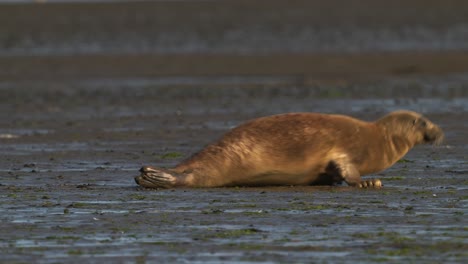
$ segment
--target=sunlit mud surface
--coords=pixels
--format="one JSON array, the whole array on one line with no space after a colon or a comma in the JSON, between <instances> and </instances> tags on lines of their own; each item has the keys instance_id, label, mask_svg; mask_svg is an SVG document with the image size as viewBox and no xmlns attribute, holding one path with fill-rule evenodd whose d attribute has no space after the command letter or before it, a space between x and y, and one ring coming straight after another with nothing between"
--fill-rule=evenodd
<instances>
[{"instance_id":1,"label":"sunlit mud surface","mask_svg":"<svg viewBox=\"0 0 468 264\"><path fill-rule=\"evenodd\" d=\"M282 0L268 8L282 12L260 12L265 6L242 4L216 4L218 13L212 13L211 5L227 1L204 1L192 12L195 4L184 0L183 12L171 18L173 6L166 1L156 4L57 5L0 7L0 29L8 33L0 36L0 234L0 262L13 263L188 263L377 263L465 263L468 258L468 85L467 9L462 5L445 5L441 10L436 1L414 2L406 12L376 6L330 9L332 17L315 9L287 8ZM418 146L390 169L367 177L381 178L384 188L377 190L337 186L189 189L150 190L138 187L133 180L142 165L170 167L199 150L233 127L249 119L272 114L301 111L345 114L370 121L398 108L421 112L445 130L445 141L439 146ZM186 23L175 24L170 21L186 16ZM131 10L142 12L142 17L132 16ZM302 10L312 10L315 16L307 15ZM282 18L289 22L279 27ZM339 20L348 11L350 16Z\"/></svg>"},{"instance_id":2,"label":"sunlit mud surface","mask_svg":"<svg viewBox=\"0 0 468 264\"><path fill-rule=\"evenodd\" d=\"M138 95L128 96L125 89L104 89L105 93L95 94L93 89L84 86L71 92L81 94L79 101L74 95L52 97L53 89L42 88L17 90L4 89L4 93L15 93L19 95L2 102L16 111L1 113L2 135L12 135L1 139L0 226L2 233L0 244L3 261L52 263L74 261L99 262L113 260L133 262L155 261L234 262L308 262L312 258L318 262L352 261L363 262L388 261L425 261L462 262L466 257L468 237L467 222L468 175L466 130L468 122L466 98L392 99L370 99L368 94L363 94L367 99L325 98L287 96L288 92L270 95L271 89L259 90L257 98L251 98L246 90L220 90L212 95L205 95L195 88L187 90L193 94L187 99L179 94L152 94L153 88L137 88ZM301 111L339 112L370 120L396 108L420 110L446 131L446 140L441 146L419 146L386 172L371 176L381 178L385 187L380 190L360 190L347 187L288 187L146 190L136 186L133 179L141 165L171 166L218 137L230 128L247 119L278 112ZM31 98L28 104L21 104L22 98Z\"/></svg>"}]
</instances>

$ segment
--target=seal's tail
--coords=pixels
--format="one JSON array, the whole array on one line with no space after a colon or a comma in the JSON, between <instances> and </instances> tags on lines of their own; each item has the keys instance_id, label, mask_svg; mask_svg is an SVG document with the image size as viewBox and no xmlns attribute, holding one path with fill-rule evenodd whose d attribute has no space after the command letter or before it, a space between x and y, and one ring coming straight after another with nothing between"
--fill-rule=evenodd
<instances>
[{"instance_id":1,"label":"seal's tail","mask_svg":"<svg viewBox=\"0 0 468 264\"><path fill-rule=\"evenodd\" d=\"M175 186L177 182L177 177L172 174L172 173L165 169L146 166L143 166L140 170L141 174L135 178L136 183L141 186L148 188L170 188Z\"/></svg>"}]
</instances>

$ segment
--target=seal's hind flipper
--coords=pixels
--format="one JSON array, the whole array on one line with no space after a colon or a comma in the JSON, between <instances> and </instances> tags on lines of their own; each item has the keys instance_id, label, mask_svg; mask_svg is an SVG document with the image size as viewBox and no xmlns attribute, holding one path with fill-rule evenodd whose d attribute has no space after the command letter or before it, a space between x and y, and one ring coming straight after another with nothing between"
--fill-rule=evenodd
<instances>
[{"instance_id":1,"label":"seal's hind flipper","mask_svg":"<svg viewBox=\"0 0 468 264\"><path fill-rule=\"evenodd\" d=\"M168 188L175 187L177 182L177 177L175 176L166 169L150 167L149 166L145 166L140 169L141 175L134 178L137 184L143 187L150 188Z\"/></svg>"}]
</instances>

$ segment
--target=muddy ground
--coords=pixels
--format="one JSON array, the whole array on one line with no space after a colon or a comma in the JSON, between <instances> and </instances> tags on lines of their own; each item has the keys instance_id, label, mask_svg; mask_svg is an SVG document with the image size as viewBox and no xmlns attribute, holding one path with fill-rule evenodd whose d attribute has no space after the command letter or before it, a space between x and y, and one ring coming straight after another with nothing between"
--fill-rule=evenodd
<instances>
[{"instance_id":1,"label":"muddy ground","mask_svg":"<svg viewBox=\"0 0 468 264\"><path fill-rule=\"evenodd\" d=\"M359 190L346 187L288 187L146 190L136 186L132 179L141 165L171 166L219 136L231 127L247 119L276 112L301 111L318 111L341 112L371 120L393 107L425 110L423 99L375 99L317 98L313 96L292 96L287 92L267 88L253 91L255 99L244 89L204 95L196 88L174 95L154 94L154 88L139 88L134 96L128 95L128 89L115 88L59 90L41 87L33 89L2 90L16 94L8 99L11 111L2 111L1 168L1 246L2 260L8 262L37 262L41 263L118 261L143 263L147 261L182 262L381 262L393 261L461 263L467 258L467 144L466 135L467 123L466 100L462 101L465 110L446 110L440 113L437 107L426 110L429 117L444 128L447 138L441 146L422 146L415 149L396 165L384 172L373 176L382 179L385 186L380 190ZM460 99L445 99L434 103L450 108ZM28 104L19 104L21 98L29 98ZM193 93L188 99L183 96L188 92ZM306 94L309 89L298 89Z\"/></svg>"},{"instance_id":2,"label":"muddy ground","mask_svg":"<svg viewBox=\"0 0 468 264\"><path fill-rule=\"evenodd\" d=\"M5 263L147 263L193 262L198 263L370 263L383 262L406 263L465 263L468 258L468 138L468 68L465 45L460 48L456 37L435 50L402 33L408 24L410 28L426 27L443 35L464 23L465 6L440 8L432 0L420 11L421 20L416 19L419 1L406 1L414 5L396 19L390 14L400 13L388 7L369 6L384 15L360 16L363 9L354 7L346 21L331 25L337 28L353 18L357 26L345 32L379 31L382 23L396 44L409 42L426 47L424 51L404 46L402 51L380 50L371 45L341 52L337 45L331 53L324 53L319 46L291 53L289 41L259 56L257 44L265 40L248 39L258 31L246 33L245 50L230 49L214 28L203 28L204 32L215 32L211 44L220 49L211 54L199 38L186 40L200 49L189 55L183 47L168 53L157 40L160 49L128 52L125 47L139 41L123 38L110 54L98 48L118 39L111 26L126 9L119 4L95 5L91 4L0 7L3 21L15 22L22 13L25 20L10 31L10 44L1 47L0 68L0 262ZM352 189L346 186L330 187L282 187L151 190L138 187L133 180L142 165L172 166L243 121L256 117L283 112L308 111L345 114L371 121L396 108L420 111L444 129L447 140L439 146L419 146L390 169L372 176L383 180L384 188L377 190ZM222 15L232 6L205 0L199 8L207 12L199 19L221 19L210 8L215 4ZM100 30L99 25L112 28L111 34L97 40L97 50L90 52L84 43ZM293 19L303 7L287 12L287 6L279 6L277 16L288 18L292 25L313 22ZM49 15L40 17L47 26L28 33L28 23L37 27L34 11ZM161 14L166 14L167 2L136 5L140 13L162 4ZM79 37L70 37L61 27L69 22L77 28ZM155 26L171 18L150 19L149 12L143 21ZM246 16L276 26L272 21L255 15L254 7ZM375 39L355 39L345 34L354 43L375 43ZM144 23L127 14L128 26ZM56 13L63 14L60 25L53 22ZM336 19L342 10L328 6ZM96 28L78 28L79 23L89 23ZM236 29L248 28L249 19L242 22ZM248 4L241 2L240 10L250 10ZM320 23L330 18L316 14ZM189 15L187 25L197 25ZM273 27L259 30L267 35ZM422 37L431 38L430 31Z\"/></svg>"}]
</instances>

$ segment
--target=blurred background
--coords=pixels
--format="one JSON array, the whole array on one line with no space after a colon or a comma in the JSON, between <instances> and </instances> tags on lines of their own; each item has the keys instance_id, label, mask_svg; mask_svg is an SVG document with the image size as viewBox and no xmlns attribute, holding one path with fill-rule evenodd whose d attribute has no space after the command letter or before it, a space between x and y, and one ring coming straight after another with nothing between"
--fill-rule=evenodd
<instances>
[{"instance_id":1,"label":"blurred background","mask_svg":"<svg viewBox=\"0 0 468 264\"><path fill-rule=\"evenodd\" d=\"M461 0L439 1L435 0L387 1L364 0L360 1L318 0L269 1L181 0L149 1L1 1L0 12L0 86L5 87L6 83L29 82L33 85L43 82L85 83L96 86L114 86L191 87L203 88L275 87L301 89L307 94L337 96L360 97L373 94L377 96L402 97L467 96L468 44L468 2ZM353 87L358 82L362 88Z\"/></svg>"}]
</instances>

